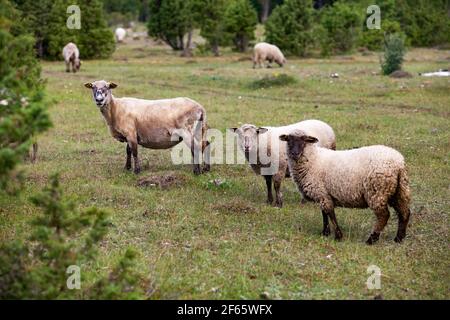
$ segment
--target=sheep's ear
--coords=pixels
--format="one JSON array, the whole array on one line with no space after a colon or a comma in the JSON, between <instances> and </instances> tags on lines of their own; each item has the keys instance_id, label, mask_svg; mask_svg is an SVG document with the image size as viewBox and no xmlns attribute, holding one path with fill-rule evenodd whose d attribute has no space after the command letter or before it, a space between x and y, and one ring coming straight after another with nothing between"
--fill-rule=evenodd
<instances>
[{"instance_id":1,"label":"sheep's ear","mask_svg":"<svg viewBox=\"0 0 450 320\"><path fill-rule=\"evenodd\" d=\"M257 134L262 134L268 131L268 129L266 128L261 127L256 130Z\"/></svg>"},{"instance_id":2,"label":"sheep's ear","mask_svg":"<svg viewBox=\"0 0 450 320\"><path fill-rule=\"evenodd\" d=\"M108 88L111 89L113 89L117 87L117 84L116 84L112 82L108 84Z\"/></svg>"},{"instance_id":3,"label":"sheep's ear","mask_svg":"<svg viewBox=\"0 0 450 320\"><path fill-rule=\"evenodd\" d=\"M289 137L289 136L285 134L281 134L283 135L280 135L279 139L282 141L288 141Z\"/></svg>"},{"instance_id":4,"label":"sheep's ear","mask_svg":"<svg viewBox=\"0 0 450 320\"><path fill-rule=\"evenodd\" d=\"M231 128L227 129L230 130L232 132L237 133L235 132L239 129L236 127Z\"/></svg>"},{"instance_id":5,"label":"sheep's ear","mask_svg":"<svg viewBox=\"0 0 450 320\"><path fill-rule=\"evenodd\" d=\"M93 84L91 83L86 83L83 85L87 88L91 89L93 86Z\"/></svg>"},{"instance_id":6,"label":"sheep's ear","mask_svg":"<svg viewBox=\"0 0 450 320\"><path fill-rule=\"evenodd\" d=\"M318 142L318 139L314 137L310 136L303 136L302 139L306 142L310 143L314 143Z\"/></svg>"}]
</instances>

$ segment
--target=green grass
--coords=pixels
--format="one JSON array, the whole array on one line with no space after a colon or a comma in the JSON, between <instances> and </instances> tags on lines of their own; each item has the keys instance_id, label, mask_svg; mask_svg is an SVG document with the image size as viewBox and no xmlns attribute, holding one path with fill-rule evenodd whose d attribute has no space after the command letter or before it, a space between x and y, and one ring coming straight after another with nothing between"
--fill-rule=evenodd
<instances>
[{"instance_id":1,"label":"green grass","mask_svg":"<svg viewBox=\"0 0 450 320\"><path fill-rule=\"evenodd\" d=\"M111 60L83 62L81 74L65 74L63 62L43 62L43 74L47 81L48 100L55 102L49 109L55 126L39 138L38 164L21 166L27 174L26 187L20 199L14 201L4 195L0 199L0 242L26 238L30 232L29 221L39 213L26 199L46 185L51 174L58 171L67 196L79 202L81 207L98 206L111 212L112 228L101 247L98 263L81 267L88 282L109 270L128 246L136 247L139 253L138 269L149 278L151 298L188 299L218 298L253 299L265 292L272 298L297 299L370 299L380 294L386 299L450 299L449 231L450 81L445 78L419 78L416 73L448 67L449 57L446 51L415 49L408 54L403 68L416 76L410 79L393 79L381 76L377 55L342 56L324 60L291 58L283 69L252 69L252 62L246 56L229 52L218 58L206 57L180 58L167 48L140 41L120 45ZM83 82L104 79L118 83L115 96L131 96L151 99L187 96L200 102L207 109L209 125L222 131L243 123L278 126L312 118L324 120L335 129L339 149L376 144L385 144L398 149L405 157L408 164L413 195L412 219L405 242L399 246L393 242L397 225L394 212L378 244L370 247L364 243L372 228L374 217L370 210L336 209L337 217L345 236L341 243L321 236L322 218L318 206L311 203L302 206L294 183L287 179L283 185L284 208L278 209L265 205L265 182L246 165L214 165L210 174L194 177L189 166L176 166L171 163L169 150L140 149L144 169L139 178L124 171L125 145L114 141ZM162 188L140 186L137 181L142 177L163 175L169 172L179 179L179 183ZM250 89L252 82L281 73L297 81L286 86ZM381 290L366 289L367 267L374 264L382 270ZM340 79L330 79L329 74L339 72ZM225 182L217 185L214 178Z\"/></svg>"}]
</instances>

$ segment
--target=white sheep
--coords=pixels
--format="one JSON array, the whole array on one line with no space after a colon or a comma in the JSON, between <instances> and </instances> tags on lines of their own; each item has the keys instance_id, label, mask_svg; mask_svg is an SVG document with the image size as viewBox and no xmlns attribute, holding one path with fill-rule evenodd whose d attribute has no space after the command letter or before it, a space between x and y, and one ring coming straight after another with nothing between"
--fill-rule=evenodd
<instances>
[{"instance_id":1,"label":"white sheep","mask_svg":"<svg viewBox=\"0 0 450 320\"><path fill-rule=\"evenodd\" d=\"M85 87L92 89L93 98L95 102L106 121L112 135L116 140L127 143L127 159L125 168L131 171L131 155L133 155L135 167L133 171L137 174L141 171L137 145L152 149L168 149L184 141L190 149L193 156L194 174L200 174L200 152L204 153L204 171L210 171L209 143L206 139L207 128L206 119L206 111L200 104L188 98L181 98L157 100L147 100L132 98L115 98L110 91L118 85L101 80L85 84Z\"/></svg>"},{"instance_id":2,"label":"white sheep","mask_svg":"<svg viewBox=\"0 0 450 320\"><path fill-rule=\"evenodd\" d=\"M245 124L238 128L232 128L230 129L238 135L238 144L245 155L255 173L264 176L267 188L267 203L271 205L273 201L272 190L272 180L276 194L275 206L282 207L282 201L281 184L284 178L289 175L285 142L279 142L279 136L283 134L288 134L293 131L300 129L312 135L319 137L320 145L326 148L336 149L336 139L333 129L327 124L319 120L306 120L291 125L279 127L257 127L251 124Z\"/></svg>"},{"instance_id":3,"label":"white sheep","mask_svg":"<svg viewBox=\"0 0 450 320\"><path fill-rule=\"evenodd\" d=\"M127 34L127 31L123 28L120 27L116 29L115 32L116 41L120 43L124 42L124 40Z\"/></svg>"},{"instance_id":4,"label":"white sheep","mask_svg":"<svg viewBox=\"0 0 450 320\"><path fill-rule=\"evenodd\" d=\"M74 73L80 70L81 64L81 62L79 58L80 54L79 55L79 50L75 44L71 42L70 41L63 49L63 53L62 51L63 56L66 66L66 72L70 72L70 65L72 66L72 70Z\"/></svg>"},{"instance_id":5,"label":"white sheep","mask_svg":"<svg viewBox=\"0 0 450 320\"><path fill-rule=\"evenodd\" d=\"M266 68L270 68L272 62L276 62L281 68L287 62L283 54L280 49L276 46L265 42L262 42L255 45L253 53L253 68L255 68L258 64L261 68L266 60L269 62Z\"/></svg>"},{"instance_id":6,"label":"white sheep","mask_svg":"<svg viewBox=\"0 0 450 320\"><path fill-rule=\"evenodd\" d=\"M371 208L376 215L377 221L371 234L366 243L371 244L377 241L389 218L388 205L392 206L397 213L399 221L396 242L401 242L405 236L410 214L409 206L411 197L406 167L403 156L397 151L391 148L380 145L364 147L350 150L335 151L316 146L317 138L302 131L296 131L289 134L280 136L281 141L287 141L287 152L289 160L289 168L299 190L308 199L320 204L323 218L323 235L328 236L330 232L328 218L330 218L335 230L335 238L339 241L342 237L342 233L338 225L334 211L334 207L361 208Z\"/></svg>"}]
</instances>

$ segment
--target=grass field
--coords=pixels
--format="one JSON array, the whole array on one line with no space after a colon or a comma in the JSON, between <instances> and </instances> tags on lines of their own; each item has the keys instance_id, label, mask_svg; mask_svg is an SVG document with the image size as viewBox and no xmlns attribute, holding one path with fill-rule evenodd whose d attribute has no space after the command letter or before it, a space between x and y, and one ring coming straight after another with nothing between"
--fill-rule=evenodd
<instances>
[{"instance_id":1,"label":"grass field","mask_svg":"<svg viewBox=\"0 0 450 320\"><path fill-rule=\"evenodd\" d=\"M449 222L450 200L450 80L446 78L422 78L416 74L450 66L450 52L427 49L413 49L408 53L404 68L415 76L409 79L393 79L379 75L379 55L356 54L325 59L290 59L283 69L251 69L250 56L227 52L221 57L180 58L166 47L130 40L128 44L120 45L110 60L84 61L80 74L65 74L64 62L43 62L43 75L47 80L47 100L52 103L50 112L54 127L39 138L38 163L22 165L27 175L26 188L18 201L12 201L4 196L0 198L0 240L4 242L14 238L26 238L30 231L29 221L39 212L26 199L46 185L51 174L59 171L66 195L84 207L96 206L108 210L113 225L101 248L98 263L81 267L84 281L90 282L99 274L107 273L127 247L135 247L139 253L137 268L148 277L148 294L151 299L257 299L261 297L275 299L371 299L377 296L386 299L450 299L450 253ZM337 217L345 236L342 242L320 236L322 217L318 206L311 203L300 205L300 197L293 182L287 179L283 185L284 207L279 209L265 205L265 184L262 178L254 175L248 165L214 165L211 173L196 177L188 165L176 166L171 163L170 151L139 149L144 169L139 177L124 171L125 145L113 140L100 113L83 83L103 79L117 83L116 96L131 96L151 99L187 96L201 103L207 109L209 125L222 131L244 123L277 126L312 118L328 122L336 131L338 149L382 143L397 149L406 157L413 192L412 219L405 242L400 245L393 243L398 221L394 212L378 244L369 247L364 243L372 228L374 217L370 210L336 209ZM275 76L288 74L298 80L290 85L254 90L252 84L267 75ZM164 189L138 186L138 179L152 175L161 176L170 173L179 183ZM369 290L366 286L368 265L381 267L381 290ZM214 179L227 181L218 188L210 181ZM341 75L337 80L329 77L334 71Z\"/></svg>"}]
</instances>

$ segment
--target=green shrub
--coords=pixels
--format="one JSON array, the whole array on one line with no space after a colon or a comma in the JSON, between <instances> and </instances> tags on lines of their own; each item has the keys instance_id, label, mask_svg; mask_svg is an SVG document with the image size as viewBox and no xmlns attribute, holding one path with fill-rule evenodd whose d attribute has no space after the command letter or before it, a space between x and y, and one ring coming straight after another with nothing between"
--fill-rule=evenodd
<instances>
[{"instance_id":1,"label":"green shrub","mask_svg":"<svg viewBox=\"0 0 450 320\"><path fill-rule=\"evenodd\" d=\"M361 30L362 18L360 11L355 6L340 1L323 9L321 13L320 22L326 33L325 37L327 42L326 44L322 40L322 52L332 51L334 53L344 53L352 50Z\"/></svg>"},{"instance_id":2,"label":"green shrub","mask_svg":"<svg viewBox=\"0 0 450 320\"><path fill-rule=\"evenodd\" d=\"M404 37L398 34L387 35L385 42L385 46L384 59L382 59L381 64L382 71L384 75L388 75L398 70L401 70L401 68L405 54Z\"/></svg>"},{"instance_id":3,"label":"green shrub","mask_svg":"<svg viewBox=\"0 0 450 320\"><path fill-rule=\"evenodd\" d=\"M277 45L283 52L294 55L305 56L308 50L313 44L313 36L312 32L313 24L313 9L311 0L287 0L284 4L275 8L272 14L269 18L266 24L266 38L267 42Z\"/></svg>"},{"instance_id":4,"label":"green shrub","mask_svg":"<svg viewBox=\"0 0 450 320\"><path fill-rule=\"evenodd\" d=\"M231 0L225 11L224 18L225 30L230 36L235 46L235 49L241 52L245 52L247 49L251 40L255 38L254 34L257 24L257 13L248 0Z\"/></svg>"},{"instance_id":5,"label":"green shrub","mask_svg":"<svg viewBox=\"0 0 450 320\"><path fill-rule=\"evenodd\" d=\"M384 46L384 40L386 36L390 35L395 33L405 35L401 31L400 25L397 21L387 20L381 20L381 29L367 29L363 30L359 41L359 45L368 49L375 51L382 50Z\"/></svg>"},{"instance_id":6,"label":"green shrub","mask_svg":"<svg viewBox=\"0 0 450 320\"><path fill-rule=\"evenodd\" d=\"M251 82L250 87L252 89L270 88L271 87L278 86L276 87L283 86L287 86L296 83L297 81L295 78L289 75L285 74L275 74L273 75L267 75L260 79Z\"/></svg>"},{"instance_id":7,"label":"green shrub","mask_svg":"<svg viewBox=\"0 0 450 320\"><path fill-rule=\"evenodd\" d=\"M96 261L97 253L97 247L106 234L109 223L105 212L94 208L79 212L75 207L75 203L64 200L57 176L53 176L49 187L45 188L43 193L30 199L34 204L42 209L42 214L33 220L33 233L27 242L3 243L0 247L0 299L65 299L69 298L112 299L116 298L125 299L144 298L143 290L139 286L140 279L138 274L133 272L132 268L135 255L132 251L128 251L108 277L100 280L92 287L83 287L84 281L80 282L80 290L69 289L67 285L68 276L67 271L69 266L80 266L80 276L86 273L82 269Z\"/></svg>"}]
</instances>

